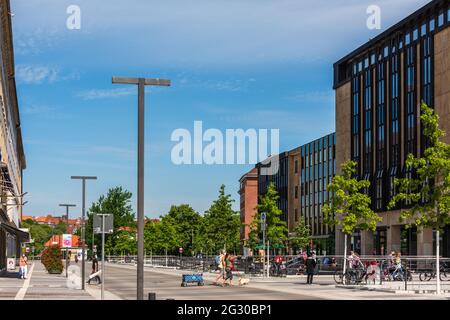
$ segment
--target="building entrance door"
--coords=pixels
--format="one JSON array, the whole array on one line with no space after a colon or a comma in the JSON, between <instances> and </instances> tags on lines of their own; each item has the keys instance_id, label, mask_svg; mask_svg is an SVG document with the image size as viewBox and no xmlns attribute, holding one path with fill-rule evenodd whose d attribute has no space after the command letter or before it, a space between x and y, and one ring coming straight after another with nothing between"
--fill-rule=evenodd
<instances>
[{"instance_id":1,"label":"building entrance door","mask_svg":"<svg viewBox=\"0 0 450 320\"><path fill-rule=\"evenodd\" d=\"M417 254L417 227L405 228L407 227L403 226L401 228L401 254L403 255L412 256L416 256Z\"/></svg>"},{"instance_id":2,"label":"building entrance door","mask_svg":"<svg viewBox=\"0 0 450 320\"><path fill-rule=\"evenodd\" d=\"M374 250L375 255L385 255L386 253L386 247L387 231L386 227L380 227L376 229L374 236Z\"/></svg>"}]
</instances>

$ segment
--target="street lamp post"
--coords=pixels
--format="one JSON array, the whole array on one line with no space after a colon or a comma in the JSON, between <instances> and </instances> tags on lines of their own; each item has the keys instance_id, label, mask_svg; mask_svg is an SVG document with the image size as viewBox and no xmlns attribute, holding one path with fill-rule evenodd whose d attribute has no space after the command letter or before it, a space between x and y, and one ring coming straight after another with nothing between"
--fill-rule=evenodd
<instances>
[{"instance_id":1,"label":"street lamp post","mask_svg":"<svg viewBox=\"0 0 450 320\"><path fill-rule=\"evenodd\" d=\"M263 251L265 251L266 239L266 214L267 213L263 212L261 214L261 227L263 234ZM263 267L263 278L265 275L264 269L265 265L265 262L264 260Z\"/></svg>"},{"instance_id":2,"label":"street lamp post","mask_svg":"<svg viewBox=\"0 0 450 320\"><path fill-rule=\"evenodd\" d=\"M66 232L68 232L69 218L69 207L76 207L76 205L74 204L59 204L59 206L64 207L66 207ZM68 265L69 261L68 252L69 252L67 248L66 250L66 279L68 276Z\"/></svg>"},{"instance_id":3,"label":"street lamp post","mask_svg":"<svg viewBox=\"0 0 450 320\"><path fill-rule=\"evenodd\" d=\"M85 290L85 190L86 180L97 180L97 177L93 176L71 176L71 180L72 179L82 180L82 226L81 230L82 248L82 290Z\"/></svg>"},{"instance_id":4,"label":"street lamp post","mask_svg":"<svg viewBox=\"0 0 450 320\"><path fill-rule=\"evenodd\" d=\"M112 84L129 84L138 85L138 156L137 193L137 215L138 213L137 235L138 239L137 244L137 254L137 300L143 300L144 294L143 292L144 288L144 231L144 107L145 87L146 85L159 86L170 86L170 80L158 79L140 78L112 77Z\"/></svg>"}]
</instances>

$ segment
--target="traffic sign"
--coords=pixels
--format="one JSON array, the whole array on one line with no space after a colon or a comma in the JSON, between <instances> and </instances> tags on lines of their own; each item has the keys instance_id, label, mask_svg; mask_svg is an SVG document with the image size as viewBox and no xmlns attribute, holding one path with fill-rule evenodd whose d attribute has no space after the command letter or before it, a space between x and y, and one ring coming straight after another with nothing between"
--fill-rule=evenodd
<instances>
[{"instance_id":1,"label":"traffic sign","mask_svg":"<svg viewBox=\"0 0 450 320\"><path fill-rule=\"evenodd\" d=\"M113 223L113 215L111 214L95 214L94 216L93 225L94 233L98 234L99 233L104 233L109 234L113 233L114 226ZM103 232L102 227L102 216L104 216L104 225L105 229Z\"/></svg>"},{"instance_id":2,"label":"traffic sign","mask_svg":"<svg viewBox=\"0 0 450 320\"><path fill-rule=\"evenodd\" d=\"M179 253L182 254L183 252L183 248L180 247L179 249Z\"/></svg>"},{"instance_id":3,"label":"traffic sign","mask_svg":"<svg viewBox=\"0 0 450 320\"><path fill-rule=\"evenodd\" d=\"M263 212L261 214L261 221L264 221L265 223L266 218L266 214L267 213Z\"/></svg>"}]
</instances>

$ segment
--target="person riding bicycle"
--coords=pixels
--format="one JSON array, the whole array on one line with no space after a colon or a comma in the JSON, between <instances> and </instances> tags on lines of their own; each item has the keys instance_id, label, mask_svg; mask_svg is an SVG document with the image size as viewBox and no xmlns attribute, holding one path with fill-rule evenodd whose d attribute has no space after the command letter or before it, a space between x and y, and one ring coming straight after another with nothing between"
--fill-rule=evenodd
<instances>
[{"instance_id":1,"label":"person riding bicycle","mask_svg":"<svg viewBox=\"0 0 450 320\"><path fill-rule=\"evenodd\" d=\"M363 269L364 269L364 266L361 261L359 256L353 251L350 251L350 254L348 258L348 262L349 272L353 272L356 276L356 279L359 279Z\"/></svg>"},{"instance_id":2,"label":"person riding bicycle","mask_svg":"<svg viewBox=\"0 0 450 320\"><path fill-rule=\"evenodd\" d=\"M391 278L395 280L398 274L401 273L403 279L404 272L403 265L402 267L401 260L401 254L400 252L396 252L393 258L393 270L391 274Z\"/></svg>"}]
</instances>

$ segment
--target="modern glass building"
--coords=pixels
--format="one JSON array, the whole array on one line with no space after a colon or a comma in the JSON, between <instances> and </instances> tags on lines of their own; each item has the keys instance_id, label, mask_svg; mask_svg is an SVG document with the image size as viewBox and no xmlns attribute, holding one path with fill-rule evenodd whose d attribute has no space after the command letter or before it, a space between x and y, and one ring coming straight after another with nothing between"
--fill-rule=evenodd
<instances>
[{"instance_id":1,"label":"modern glass building","mask_svg":"<svg viewBox=\"0 0 450 320\"><path fill-rule=\"evenodd\" d=\"M300 219L304 219L305 223L311 228L314 248L320 253L334 253L334 231L323 223L322 205L329 199L330 195L327 191L327 186L336 172L335 151L335 134L333 133L292 150L279 154L279 167L273 174L265 175L261 174L261 169L268 166L261 163L256 164L258 171L258 198L266 194L269 184L273 182L279 194L278 207L283 213L281 219L287 223L288 231L291 236Z\"/></svg>"},{"instance_id":2,"label":"modern glass building","mask_svg":"<svg viewBox=\"0 0 450 320\"><path fill-rule=\"evenodd\" d=\"M430 229L420 233L414 228L407 230L398 220L401 210L407 207L407 202L388 212L387 205L396 191L394 178L410 176L414 174L403 165L409 152L419 157L423 152L426 146L420 122L420 106L422 101L433 107L441 119L441 127L450 135L450 57L449 0L434 0L334 64L334 88L336 92L336 134L337 144L336 157L338 170L343 162L350 159L358 163L357 177L371 181L371 188L367 191L372 200L372 209L381 215L383 220L379 225L376 232L356 232L351 242L355 249L364 254L382 254L390 250L400 251L406 255L423 255L432 254L433 242L433 233ZM449 228L441 240L445 255L449 254L450 245ZM337 253L342 253L343 244L342 236L339 231L336 235ZM448 134L446 138L450 143Z\"/></svg>"},{"instance_id":3,"label":"modern glass building","mask_svg":"<svg viewBox=\"0 0 450 320\"><path fill-rule=\"evenodd\" d=\"M331 194L327 189L328 184L330 183L336 171L336 166L335 151L336 139L335 132L300 147L301 151L301 159L300 163L301 167L300 180L300 203L301 219L304 219L306 225L310 226L312 234L313 244L316 250L320 254L334 254L334 230L325 224L323 220L322 206L330 199Z\"/></svg>"}]
</instances>

